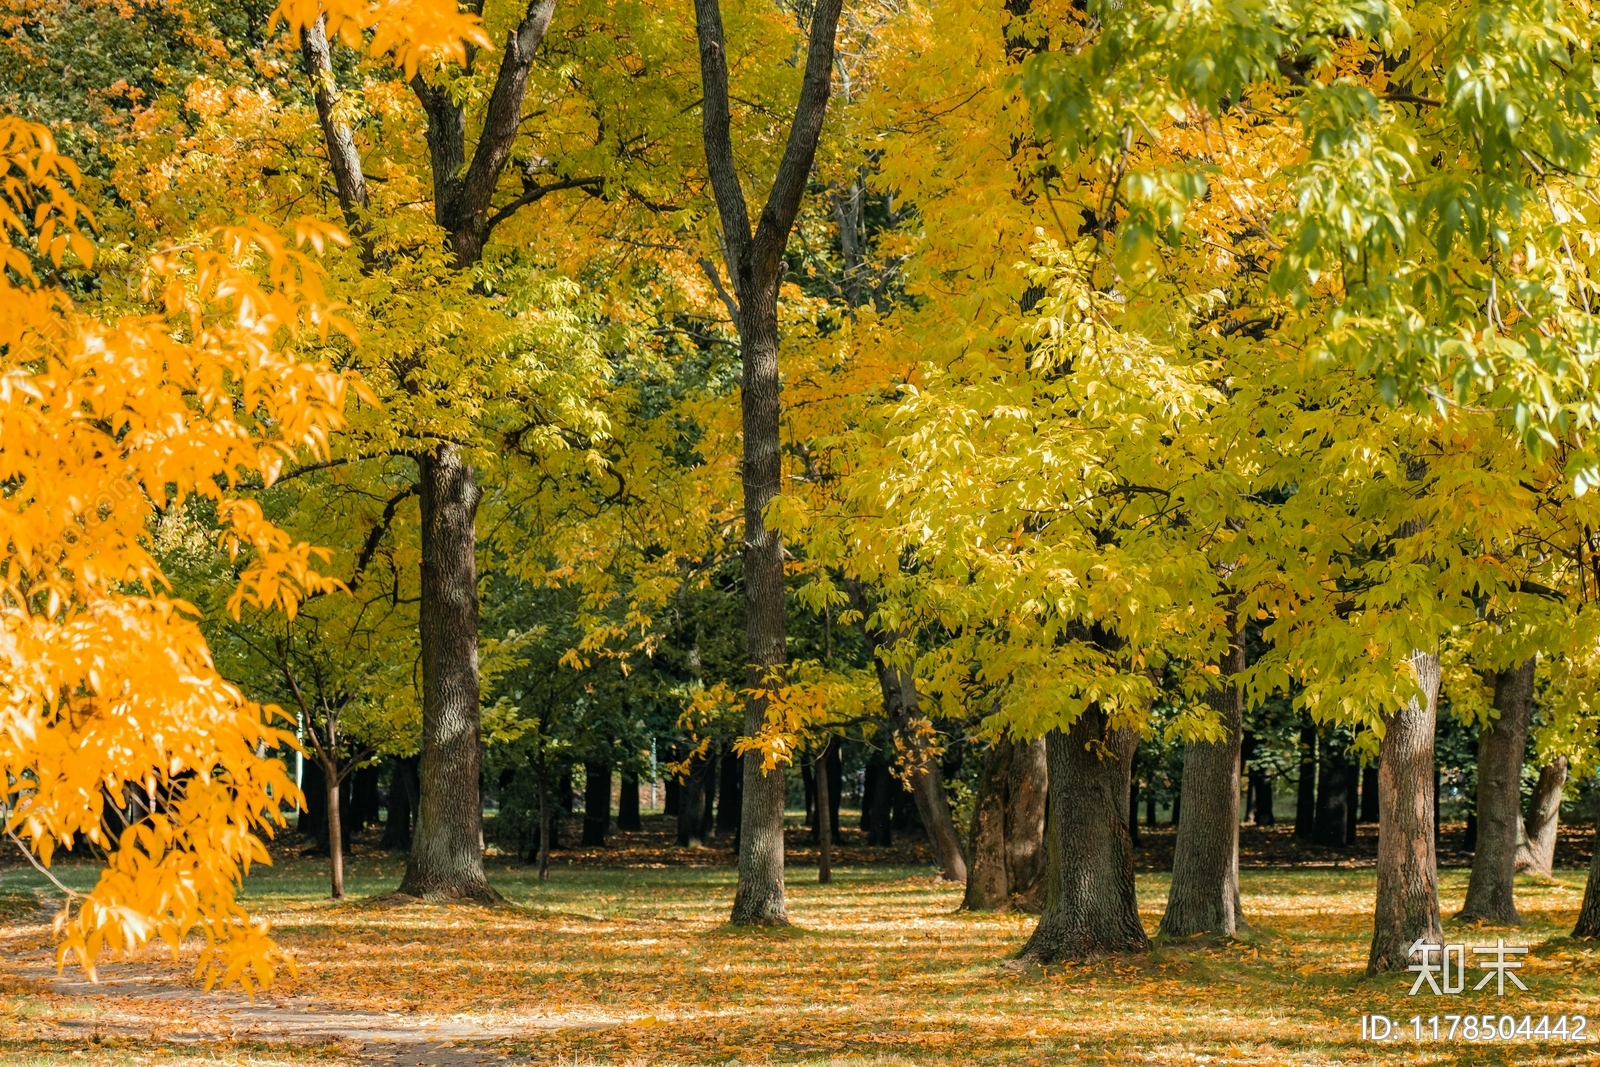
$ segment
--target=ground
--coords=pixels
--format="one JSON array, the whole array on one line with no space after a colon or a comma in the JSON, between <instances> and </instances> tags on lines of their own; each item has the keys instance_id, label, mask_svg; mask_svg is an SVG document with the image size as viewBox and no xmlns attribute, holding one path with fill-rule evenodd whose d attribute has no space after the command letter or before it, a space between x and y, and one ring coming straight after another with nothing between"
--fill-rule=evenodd
<instances>
[{"instance_id":1,"label":"ground","mask_svg":"<svg viewBox=\"0 0 1600 1067\"><path fill-rule=\"evenodd\" d=\"M1560 869L1552 880L1519 880L1524 929L1484 931L1447 924L1447 940L1534 945L1522 974L1530 992L1407 998L1411 976L1363 979L1374 875L1360 860L1301 854L1305 867L1244 870L1241 896L1253 930L1238 943L1163 945L1147 956L1017 973L1003 966L1029 935L1031 916L961 914L959 890L935 880L917 847L899 848L880 864L873 850L843 847L833 886L818 887L796 831L789 884L790 930L746 933L724 925L734 883L729 851L677 852L658 833L625 836L614 850L561 853L546 884L521 862L491 858L491 879L513 904L501 909L394 904L378 899L399 882L400 860L371 852L351 862L347 903L327 902L324 860L287 853L249 879L248 896L298 958L299 973L253 1003L238 995L201 995L188 982L188 968L157 956L107 967L101 986L53 973L43 880L15 866L0 876L0 1062L26 1064L474 1065L479 1064L639 1065L760 1063L888 1067L917 1064L1600 1064L1600 950L1565 940L1583 893L1583 871ZM1592 1044L1362 1041L1362 1014L1385 1014L1411 1034L1411 1017L1466 1013L1593 1017ZM1167 874L1144 870L1137 881L1145 925L1154 931L1166 896ZM1280 834L1254 837L1245 857L1293 860ZM1454 867L1441 875L1444 911L1460 908L1467 871ZM86 883L93 869L66 867L64 878Z\"/></svg>"}]
</instances>

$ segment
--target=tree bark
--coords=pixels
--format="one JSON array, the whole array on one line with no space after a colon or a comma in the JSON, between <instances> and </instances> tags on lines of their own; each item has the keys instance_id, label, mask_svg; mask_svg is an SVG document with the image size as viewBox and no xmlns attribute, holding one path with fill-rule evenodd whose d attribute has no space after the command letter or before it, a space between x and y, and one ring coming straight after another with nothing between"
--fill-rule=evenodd
<instances>
[{"instance_id":1,"label":"tree bark","mask_svg":"<svg viewBox=\"0 0 1600 1067\"><path fill-rule=\"evenodd\" d=\"M832 844L833 835L829 815L831 809L830 786L827 759L829 751L834 745L833 738L824 740L823 748L816 758L815 789L816 824L819 843L819 855L818 884L831 884Z\"/></svg>"},{"instance_id":2,"label":"tree bark","mask_svg":"<svg viewBox=\"0 0 1600 1067\"><path fill-rule=\"evenodd\" d=\"M1049 778L1048 844L1045 903L1040 919L1018 961L1045 964L1148 949L1150 943L1139 919L1135 891L1131 844L1126 829L1127 762L1138 736L1129 730L1111 731L1099 706L1090 706L1067 731L1053 730L1046 737Z\"/></svg>"},{"instance_id":3,"label":"tree bark","mask_svg":"<svg viewBox=\"0 0 1600 1067\"><path fill-rule=\"evenodd\" d=\"M743 575L746 603L746 657L749 679L744 731L754 737L767 725L767 687L781 681L785 660L785 592L781 536L765 526L764 509L780 493L782 474L777 302L784 267L783 256L810 174L829 99L841 0L820 0L813 6L804 75L784 152L756 228L753 233L732 143L727 48L719 0L694 0L702 79L702 139L735 293L742 366L741 395L743 439L744 546ZM779 771L764 772L757 751L744 757L738 884L731 919L735 925L779 925L787 923L784 889L784 775Z\"/></svg>"},{"instance_id":4,"label":"tree bark","mask_svg":"<svg viewBox=\"0 0 1600 1067\"><path fill-rule=\"evenodd\" d=\"M1562 795L1568 773L1567 757L1559 756L1542 768L1531 798L1523 838L1517 853L1515 870L1547 877L1552 875Z\"/></svg>"},{"instance_id":5,"label":"tree bark","mask_svg":"<svg viewBox=\"0 0 1600 1067\"><path fill-rule=\"evenodd\" d=\"M692 763L688 776L680 785L678 799L677 842L680 847L698 848L704 846L711 820L709 816L712 802L711 784L714 780L715 762L708 754Z\"/></svg>"},{"instance_id":6,"label":"tree bark","mask_svg":"<svg viewBox=\"0 0 1600 1067\"><path fill-rule=\"evenodd\" d=\"M1320 754L1314 839L1317 844L1332 848L1343 848L1346 840L1347 806L1347 782L1350 766L1340 743L1330 736L1322 739Z\"/></svg>"},{"instance_id":7,"label":"tree bark","mask_svg":"<svg viewBox=\"0 0 1600 1067\"><path fill-rule=\"evenodd\" d=\"M863 818L867 832L867 842L870 847L891 847L893 840L892 818L894 797L893 791L899 789L884 755L878 752L868 763L866 769L867 791L870 795L870 810L863 810Z\"/></svg>"},{"instance_id":8,"label":"tree bark","mask_svg":"<svg viewBox=\"0 0 1600 1067\"><path fill-rule=\"evenodd\" d=\"M1316 814L1316 790L1318 737L1316 727L1307 714L1303 713L1299 744L1300 752L1295 828L1294 835L1308 841L1314 837Z\"/></svg>"},{"instance_id":9,"label":"tree bark","mask_svg":"<svg viewBox=\"0 0 1600 1067\"><path fill-rule=\"evenodd\" d=\"M1000 911L1012 909L1034 889L1044 870L1044 845L1048 774L1045 741L1017 742L1003 737L993 743L985 754L970 833L969 850L972 859L962 908L975 911Z\"/></svg>"},{"instance_id":10,"label":"tree bark","mask_svg":"<svg viewBox=\"0 0 1600 1067\"><path fill-rule=\"evenodd\" d=\"M1434 804L1434 740L1440 672L1438 655L1417 651L1410 660L1422 692L1421 699L1413 698L1404 708L1385 718L1379 758L1379 835L1374 931L1367 970L1368 975L1407 969L1412 945L1419 937L1428 943L1441 943L1443 935L1438 899Z\"/></svg>"},{"instance_id":11,"label":"tree bark","mask_svg":"<svg viewBox=\"0 0 1600 1067\"><path fill-rule=\"evenodd\" d=\"M481 752L478 662L478 616L475 519L479 496L471 468L455 445L442 445L421 460L422 572L420 613L422 646L423 730L419 765L420 797L416 826L400 893L430 900L468 899L499 903L501 896L488 885L482 861L480 779Z\"/></svg>"},{"instance_id":12,"label":"tree bark","mask_svg":"<svg viewBox=\"0 0 1600 1067\"><path fill-rule=\"evenodd\" d=\"M637 773L629 771L622 773L617 815L617 830L622 831L638 831L643 827L640 816L639 783Z\"/></svg>"},{"instance_id":13,"label":"tree bark","mask_svg":"<svg viewBox=\"0 0 1600 1067\"><path fill-rule=\"evenodd\" d=\"M397 757L393 761L384 835L380 843L383 848L402 851L409 849L412 837L411 823L417 796L417 757Z\"/></svg>"},{"instance_id":14,"label":"tree bark","mask_svg":"<svg viewBox=\"0 0 1600 1067\"><path fill-rule=\"evenodd\" d=\"M610 797L612 776L610 763L606 761L586 761L585 806L581 844L585 847L604 847L610 827Z\"/></svg>"},{"instance_id":15,"label":"tree bark","mask_svg":"<svg viewBox=\"0 0 1600 1067\"><path fill-rule=\"evenodd\" d=\"M1479 741L1477 798L1477 840L1465 904L1457 919L1518 925L1522 922L1515 905L1514 886L1521 802L1520 781L1532 703L1535 660L1530 658L1517 666L1495 673L1494 705L1500 716L1481 731Z\"/></svg>"},{"instance_id":16,"label":"tree bark","mask_svg":"<svg viewBox=\"0 0 1600 1067\"><path fill-rule=\"evenodd\" d=\"M326 804L330 865L331 899L338 900L344 899L343 842L340 789L342 783L337 766L323 760L322 767L326 788Z\"/></svg>"},{"instance_id":17,"label":"tree bark","mask_svg":"<svg viewBox=\"0 0 1600 1067\"><path fill-rule=\"evenodd\" d=\"M1203 933L1231 938L1244 924L1240 910L1238 853L1241 750L1244 695L1234 679L1245 669L1245 648L1237 633L1219 664L1222 684L1206 696L1207 703L1215 710L1226 735L1217 742L1190 742L1186 747L1181 788L1184 817L1176 836L1173 873L1167 906L1158 931L1166 937L1184 938Z\"/></svg>"},{"instance_id":18,"label":"tree bark","mask_svg":"<svg viewBox=\"0 0 1600 1067\"><path fill-rule=\"evenodd\" d=\"M725 834L731 837L738 833L741 814L741 802L740 791L742 772L740 760L730 746L721 758L719 792L717 808L716 829L719 836Z\"/></svg>"},{"instance_id":19,"label":"tree bark","mask_svg":"<svg viewBox=\"0 0 1600 1067\"><path fill-rule=\"evenodd\" d=\"M1370 761L1363 767L1362 775L1360 821L1364 823L1375 823L1379 821L1379 782L1377 761Z\"/></svg>"},{"instance_id":20,"label":"tree bark","mask_svg":"<svg viewBox=\"0 0 1600 1067\"><path fill-rule=\"evenodd\" d=\"M552 847L553 820L549 795L549 770L546 758L541 754L538 767L539 838L537 847L538 877L542 883L548 876L550 854Z\"/></svg>"},{"instance_id":21,"label":"tree bark","mask_svg":"<svg viewBox=\"0 0 1600 1067\"><path fill-rule=\"evenodd\" d=\"M1591 940L1600 939L1600 818L1597 818L1595 841L1579 917L1571 936L1575 939Z\"/></svg>"}]
</instances>

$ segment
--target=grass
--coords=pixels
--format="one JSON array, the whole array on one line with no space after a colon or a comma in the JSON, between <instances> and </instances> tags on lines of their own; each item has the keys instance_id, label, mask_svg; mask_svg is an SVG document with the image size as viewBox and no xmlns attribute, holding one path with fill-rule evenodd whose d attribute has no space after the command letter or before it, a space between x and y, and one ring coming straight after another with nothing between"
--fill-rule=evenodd
<instances>
[{"instance_id":1,"label":"grass","mask_svg":"<svg viewBox=\"0 0 1600 1067\"><path fill-rule=\"evenodd\" d=\"M401 865L389 858L357 857L347 874L349 902L330 903L321 862L295 856L251 876L246 895L298 957L299 970L264 1001L318 1010L390 1013L503 1029L461 1064L510 1057L542 1064L1133 1064L1559 1064L1600 1062L1595 1045L1361 1042L1360 1015L1380 1012L1404 1023L1419 1013L1585 1014L1600 1028L1600 952L1566 941L1584 888L1582 871L1559 871L1552 881L1519 881L1522 930L1480 931L1446 922L1448 941L1506 940L1534 946L1523 972L1529 993L1407 998L1410 976L1363 978L1373 886L1371 869L1248 870L1242 874L1243 904L1253 930L1235 944L1163 944L1147 956L1013 973L1000 967L1026 940L1032 917L960 914L958 890L934 882L927 867L853 866L837 871L834 885L819 888L810 869L790 868L789 904L795 929L782 933L736 930L724 924L736 875L727 867L557 868L542 886L527 867L492 860L491 879L514 907L387 906L372 900L396 885ZM175 1043L220 1003L167 986L167 996L53 994L34 979L12 979L0 991L0 1059L7 1063L240 1064L393 1062L382 1043L262 1044L255 1037ZM8 962L38 952L49 942L46 928L20 920L14 898L32 875L8 870L0 910ZM1138 897L1147 928L1154 929L1164 904L1167 876L1141 873ZM1466 871L1441 874L1441 899L1448 916L1465 897ZM161 961L140 962L175 984L187 973ZM105 1027L100 1042L82 1028Z\"/></svg>"}]
</instances>

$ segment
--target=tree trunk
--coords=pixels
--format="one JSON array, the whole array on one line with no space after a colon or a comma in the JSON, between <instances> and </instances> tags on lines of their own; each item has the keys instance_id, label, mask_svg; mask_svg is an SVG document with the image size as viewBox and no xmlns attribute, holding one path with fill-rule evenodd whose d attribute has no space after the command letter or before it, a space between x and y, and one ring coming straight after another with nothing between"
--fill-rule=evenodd
<instances>
[{"instance_id":1,"label":"tree trunk","mask_svg":"<svg viewBox=\"0 0 1600 1067\"><path fill-rule=\"evenodd\" d=\"M1127 822L1131 844L1137 848L1141 843L1138 820L1138 804L1140 796L1140 783L1137 776L1130 775L1129 797L1128 802L1128 818Z\"/></svg>"},{"instance_id":2,"label":"tree trunk","mask_svg":"<svg viewBox=\"0 0 1600 1067\"><path fill-rule=\"evenodd\" d=\"M1205 933L1231 938L1244 923L1240 912L1238 852L1241 751L1244 694L1234 680L1245 668L1245 648L1236 633L1219 666L1223 685L1207 694L1206 701L1216 712L1226 735L1217 742L1190 742L1186 747L1181 788L1184 817L1177 832L1169 897L1159 932L1166 937L1183 938Z\"/></svg>"},{"instance_id":3,"label":"tree trunk","mask_svg":"<svg viewBox=\"0 0 1600 1067\"><path fill-rule=\"evenodd\" d=\"M1495 673L1494 705L1500 716L1481 731L1479 740L1477 797L1477 839L1465 905L1456 919L1520 925L1521 920L1515 905L1514 885L1521 801L1520 780L1532 704L1535 660L1530 658L1515 667Z\"/></svg>"},{"instance_id":4,"label":"tree trunk","mask_svg":"<svg viewBox=\"0 0 1600 1067\"><path fill-rule=\"evenodd\" d=\"M446 444L421 460L422 572L420 613L423 704L422 744L419 765L420 799L416 826L400 893L432 900L469 899L497 903L503 899L488 885L482 861L479 779L481 759L475 516L479 498L473 471L457 446Z\"/></svg>"},{"instance_id":5,"label":"tree trunk","mask_svg":"<svg viewBox=\"0 0 1600 1067\"><path fill-rule=\"evenodd\" d=\"M1377 761L1367 762L1362 772L1361 799L1360 821L1364 823L1375 823L1379 821L1379 782Z\"/></svg>"},{"instance_id":6,"label":"tree trunk","mask_svg":"<svg viewBox=\"0 0 1600 1067\"><path fill-rule=\"evenodd\" d=\"M1426 943L1442 943L1443 934L1437 892L1437 872L1433 798L1434 740L1440 672L1438 655L1418 651L1410 659L1423 695L1385 719L1379 759L1379 834L1374 932L1367 970L1368 975L1406 969L1411 962L1411 947L1419 937Z\"/></svg>"},{"instance_id":7,"label":"tree trunk","mask_svg":"<svg viewBox=\"0 0 1600 1067\"><path fill-rule=\"evenodd\" d=\"M1318 743L1317 729L1308 714L1303 713L1299 744L1300 752L1295 828L1294 835L1308 841L1314 837L1316 816L1317 747Z\"/></svg>"},{"instance_id":8,"label":"tree trunk","mask_svg":"<svg viewBox=\"0 0 1600 1067\"><path fill-rule=\"evenodd\" d=\"M716 829L719 836L725 834L732 836L738 833L741 813L740 787L742 770L739 759L730 746L721 759L719 793L717 810Z\"/></svg>"},{"instance_id":9,"label":"tree trunk","mask_svg":"<svg viewBox=\"0 0 1600 1067\"><path fill-rule=\"evenodd\" d=\"M677 843L680 847L700 848L705 842L706 809L710 802L708 779L713 765L710 759L702 757L692 763L687 778L680 784L678 800Z\"/></svg>"},{"instance_id":10,"label":"tree trunk","mask_svg":"<svg viewBox=\"0 0 1600 1067\"><path fill-rule=\"evenodd\" d=\"M417 797L417 757L398 757L393 760L384 835L380 844L383 848L402 851L409 849L412 837L412 819Z\"/></svg>"},{"instance_id":11,"label":"tree trunk","mask_svg":"<svg viewBox=\"0 0 1600 1067\"><path fill-rule=\"evenodd\" d=\"M553 846L553 823L549 792L549 778L548 765L545 757L541 756L538 768L539 835L537 856L538 864L538 878L542 883L548 876L550 853Z\"/></svg>"},{"instance_id":12,"label":"tree trunk","mask_svg":"<svg viewBox=\"0 0 1600 1067\"><path fill-rule=\"evenodd\" d=\"M872 847L891 847L893 841L892 820L894 796L893 792L899 788L899 784L894 778L884 756L877 753L867 765L866 772L871 799L871 811L864 811L863 816L867 830L868 845Z\"/></svg>"},{"instance_id":13,"label":"tree trunk","mask_svg":"<svg viewBox=\"0 0 1600 1067\"><path fill-rule=\"evenodd\" d=\"M1352 760L1347 762L1345 773L1345 820L1344 845L1349 846L1356 844L1359 813L1359 796L1360 774L1359 764Z\"/></svg>"},{"instance_id":14,"label":"tree trunk","mask_svg":"<svg viewBox=\"0 0 1600 1067\"><path fill-rule=\"evenodd\" d=\"M343 841L340 794L341 781L336 767L323 760L322 768L326 789L326 803L330 866L331 899L344 900Z\"/></svg>"},{"instance_id":15,"label":"tree trunk","mask_svg":"<svg viewBox=\"0 0 1600 1067\"><path fill-rule=\"evenodd\" d=\"M1046 861L1045 835L1049 772L1045 739L1039 738L1030 742L1014 744L1007 774L1005 818L1005 858L1009 891L1014 897L1030 895L1040 884L1045 873Z\"/></svg>"},{"instance_id":16,"label":"tree trunk","mask_svg":"<svg viewBox=\"0 0 1600 1067\"><path fill-rule=\"evenodd\" d=\"M298 832L311 839L310 853L319 855L327 853L327 824L328 790L321 762L310 750L304 761L303 786L302 790L304 803L296 824Z\"/></svg>"},{"instance_id":17,"label":"tree trunk","mask_svg":"<svg viewBox=\"0 0 1600 1067\"><path fill-rule=\"evenodd\" d=\"M835 742L830 738L824 742L822 752L817 755L814 779L816 816L819 846L818 884L829 884L831 880L832 846L832 828L827 814L830 810L830 786L827 762L828 753Z\"/></svg>"},{"instance_id":18,"label":"tree trunk","mask_svg":"<svg viewBox=\"0 0 1600 1067\"><path fill-rule=\"evenodd\" d=\"M617 813L617 831L639 831L642 827L640 814L639 779L635 772L628 771L622 774Z\"/></svg>"},{"instance_id":19,"label":"tree trunk","mask_svg":"<svg viewBox=\"0 0 1600 1067\"><path fill-rule=\"evenodd\" d=\"M581 844L585 847L604 847L610 827L611 764L607 761L585 761L586 780L585 791L585 808Z\"/></svg>"},{"instance_id":20,"label":"tree trunk","mask_svg":"<svg viewBox=\"0 0 1600 1067\"><path fill-rule=\"evenodd\" d=\"M828 780L827 808L829 823L834 840L838 840L840 828L839 821L839 814L843 792L842 753L844 742L842 738L830 739L826 752L825 770Z\"/></svg>"},{"instance_id":21,"label":"tree trunk","mask_svg":"<svg viewBox=\"0 0 1600 1067\"><path fill-rule=\"evenodd\" d=\"M675 776L669 776L664 783L663 814L670 817L677 817L680 812L680 808L682 787Z\"/></svg>"},{"instance_id":22,"label":"tree trunk","mask_svg":"<svg viewBox=\"0 0 1600 1067\"><path fill-rule=\"evenodd\" d=\"M1340 742L1329 736L1322 740L1320 757L1317 796L1317 808L1314 837L1316 843L1325 847L1341 848L1345 845L1347 816L1347 780L1349 765Z\"/></svg>"},{"instance_id":23,"label":"tree trunk","mask_svg":"<svg viewBox=\"0 0 1600 1067\"><path fill-rule=\"evenodd\" d=\"M1250 772L1251 787L1254 807L1252 815L1254 824L1258 826L1274 826L1276 822L1274 803L1274 779L1270 773L1263 769L1252 768Z\"/></svg>"},{"instance_id":24,"label":"tree trunk","mask_svg":"<svg viewBox=\"0 0 1600 1067\"><path fill-rule=\"evenodd\" d=\"M1600 818L1597 818L1596 835L1583 899L1578 920L1571 936L1575 939L1591 940L1600 939Z\"/></svg>"},{"instance_id":25,"label":"tree trunk","mask_svg":"<svg viewBox=\"0 0 1600 1067\"><path fill-rule=\"evenodd\" d=\"M1568 772L1567 757L1559 756L1542 768L1531 798L1522 842L1518 849L1516 863L1517 871L1548 877L1552 875L1562 795Z\"/></svg>"},{"instance_id":26,"label":"tree trunk","mask_svg":"<svg viewBox=\"0 0 1600 1067\"><path fill-rule=\"evenodd\" d=\"M817 841L816 770L814 760L805 759L800 761L805 810L804 827L811 832L812 841Z\"/></svg>"},{"instance_id":27,"label":"tree trunk","mask_svg":"<svg viewBox=\"0 0 1600 1067\"><path fill-rule=\"evenodd\" d=\"M358 768L350 777L349 802L350 819L346 825L345 836L347 841L352 833L356 833L377 822L380 807L379 786L380 770L376 763Z\"/></svg>"},{"instance_id":28,"label":"tree trunk","mask_svg":"<svg viewBox=\"0 0 1600 1067\"><path fill-rule=\"evenodd\" d=\"M781 535L765 526L763 510L779 493L782 477L776 295L774 287L770 304L764 294L744 293L741 321L744 527L743 577L746 603L746 662L750 664L744 726L746 736L758 736L766 724L769 688L782 684L785 665L785 584ZM744 755L738 884L731 920L736 925L786 925L783 830L785 786L783 770L763 771L759 751Z\"/></svg>"},{"instance_id":29,"label":"tree trunk","mask_svg":"<svg viewBox=\"0 0 1600 1067\"><path fill-rule=\"evenodd\" d=\"M992 743L986 751L979 778L969 836L968 854L970 862L962 908L974 911L1006 910L1009 906L1011 894L1006 853L1006 830L1007 786L1014 744L1009 738L1001 737Z\"/></svg>"},{"instance_id":30,"label":"tree trunk","mask_svg":"<svg viewBox=\"0 0 1600 1067\"><path fill-rule=\"evenodd\" d=\"M1088 959L1112 953L1148 950L1149 942L1138 915L1130 841L1126 829L1127 767L1124 758L1138 742L1136 733L1126 730L1112 732L1098 705L1087 708L1067 731L1053 730L1047 736L1049 806L1046 899L1041 917L1019 958L1022 962L1046 964L1064 960Z\"/></svg>"}]
</instances>

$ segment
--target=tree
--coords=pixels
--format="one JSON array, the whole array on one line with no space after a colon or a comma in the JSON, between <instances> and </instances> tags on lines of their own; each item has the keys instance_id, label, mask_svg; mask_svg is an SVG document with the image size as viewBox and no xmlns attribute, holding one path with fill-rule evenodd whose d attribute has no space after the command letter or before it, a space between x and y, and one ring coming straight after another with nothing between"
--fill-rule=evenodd
<instances>
[{"instance_id":1,"label":"tree","mask_svg":"<svg viewBox=\"0 0 1600 1067\"><path fill-rule=\"evenodd\" d=\"M1477 799L1477 839L1466 901L1456 919L1521 925L1514 899L1514 879L1519 839L1522 765L1533 698L1535 661L1531 658L1494 674L1494 705L1500 716L1480 732Z\"/></svg>"},{"instance_id":2,"label":"tree","mask_svg":"<svg viewBox=\"0 0 1600 1067\"><path fill-rule=\"evenodd\" d=\"M92 315L76 308L59 281L92 279L94 249L86 232L91 217L73 194L78 175L44 128L0 117L0 151L8 177L0 194L0 345L10 386L0 398L0 465L11 488L0 511L6 554L4 736L0 760L15 789L7 803L5 831L43 865L79 837L106 850L106 867L91 893L70 895L59 921L60 953L91 970L101 950L128 951L158 937L175 943L196 927L208 938L199 969L208 983L266 985L284 960L259 924L236 901L238 882L254 862L269 862L261 840L297 793L279 761L257 753L293 743L279 711L252 703L218 674L191 607L165 595L166 580L146 540L152 519L199 499L213 507L239 563L231 607L275 607L291 617L305 597L337 587L317 569L312 546L292 540L232 487L241 479L274 482L291 458L326 455L328 435L342 423L349 379L297 351L338 321L316 264L282 236L262 226L219 231L149 258L142 294L117 314ZM337 236L309 220L299 225L298 240L320 246Z\"/></svg>"},{"instance_id":3,"label":"tree","mask_svg":"<svg viewBox=\"0 0 1600 1067\"><path fill-rule=\"evenodd\" d=\"M812 9L804 76L782 157L756 227L752 231L732 138L728 48L719 0L696 0L696 31L700 47L703 131L707 170L716 200L742 361L744 540L743 580L745 585L750 695L746 698L746 733L758 735L767 723L768 689L782 682L786 601L781 536L766 526L765 512L781 486L778 299L783 269L783 254L803 196L822 129L831 86L835 34L841 10L840 0L822 0ZM780 925L788 923L783 890L783 777L764 768L757 754L745 756L739 880L731 921L741 925Z\"/></svg>"}]
</instances>

